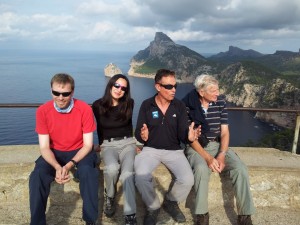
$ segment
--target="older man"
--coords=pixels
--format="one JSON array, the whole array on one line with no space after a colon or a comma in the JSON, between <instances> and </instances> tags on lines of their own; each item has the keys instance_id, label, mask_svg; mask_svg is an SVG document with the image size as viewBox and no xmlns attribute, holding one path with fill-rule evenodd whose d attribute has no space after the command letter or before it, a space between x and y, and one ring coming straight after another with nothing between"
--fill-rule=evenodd
<instances>
[{"instance_id":1,"label":"older man","mask_svg":"<svg viewBox=\"0 0 300 225\"><path fill-rule=\"evenodd\" d=\"M196 88L186 95L183 100L189 109L189 115L192 121L201 126L201 135L198 139L201 145L197 142L192 143L190 147L188 147L186 152L188 160L193 170L195 181L194 187L196 194L195 205L196 225L209 225L208 202L208 185L211 172L228 172L230 176L236 197L238 217L238 225L252 225L251 215L255 211L249 186L249 179L247 167L233 151L229 147L229 130L226 106L225 101L219 97L219 90L218 81L213 77L209 75L201 75L196 78L194 84Z\"/></svg>"}]
</instances>

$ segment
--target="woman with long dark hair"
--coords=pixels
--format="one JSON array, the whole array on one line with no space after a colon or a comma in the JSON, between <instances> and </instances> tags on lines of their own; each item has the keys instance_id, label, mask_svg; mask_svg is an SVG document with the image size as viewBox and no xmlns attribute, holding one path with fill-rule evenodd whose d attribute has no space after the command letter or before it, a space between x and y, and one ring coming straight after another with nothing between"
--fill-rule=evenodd
<instances>
[{"instance_id":1,"label":"woman with long dark hair","mask_svg":"<svg viewBox=\"0 0 300 225\"><path fill-rule=\"evenodd\" d=\"M120 73L112 77L107 84L103 97L95 101L92 106L97 123L97 131L99 142L99 146L96 146L96 151L101 151L100 155L104 162L105 197L104 208L104 212L107 217L112 217L115 212L115 204L116 184L119 178L122 183L123 188L125 225L137 225L135 214L136 210L134 176L134 160L136 153L136 142L133 136L132 113L133 113L134 101L131 97L130 92L130 86L128 78Z\"/></svg>"}]
</instances>

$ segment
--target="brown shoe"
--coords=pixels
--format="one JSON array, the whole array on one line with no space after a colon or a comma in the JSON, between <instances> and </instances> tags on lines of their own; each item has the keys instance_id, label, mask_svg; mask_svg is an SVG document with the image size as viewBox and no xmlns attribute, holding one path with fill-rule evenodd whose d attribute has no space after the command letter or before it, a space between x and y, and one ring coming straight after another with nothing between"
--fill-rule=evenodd
<instances>
[{"instance_id":1,"label":"brown shoe","mask_svg":"<svg viewBox=\"0 0 300 225\"><path fill-rule=\"evenodd\" d=\"M254 225L252 224L251 215L238 215L238 225Z\"/></svg>"},{"instance_id":2,"label":"brown shoe","mask_svg":"<svg viewBox=\"0 0 300 225\"><path fill-rule=\"evenodd\" d=\"M196 217L195 225L209 225L209 213L205 213L207 214L197 214Z\"/></svg>"}]
</instances>

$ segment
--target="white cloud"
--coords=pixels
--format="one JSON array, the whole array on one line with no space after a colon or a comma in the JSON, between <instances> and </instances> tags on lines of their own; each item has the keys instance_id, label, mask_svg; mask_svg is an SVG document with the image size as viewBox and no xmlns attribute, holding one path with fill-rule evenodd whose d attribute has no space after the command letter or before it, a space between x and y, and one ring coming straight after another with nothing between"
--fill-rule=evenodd
<instances>
[{"instance_id":1,"label":"white cloud","mask_svg":"<svg viewBox=\"0 0 300 225\"><path fill-rule=\"evenodd\" d=\"M300 46L300 0L267 0L263 1L257 0L213 0L209 1L199 0L99 0L67 0L63 2L56 0L49 0L39 1L35 0L19 1L2 0L0 7L0 45L5 47L5 42L22 41L56 42L57 46L64 47L64 43L73 44L74 48L79 47L81 43L85 43L85 47L94 49L100 41L103 47L125 48L129 46L138 49L147 47L157 31L161 31L167 34L175 41L196 48L195 50L208 52L221 50L235 44L244 45L245 49L255 48L259 51L275 51L278 47L296 51Z\"/></svg>"}]
</instances>

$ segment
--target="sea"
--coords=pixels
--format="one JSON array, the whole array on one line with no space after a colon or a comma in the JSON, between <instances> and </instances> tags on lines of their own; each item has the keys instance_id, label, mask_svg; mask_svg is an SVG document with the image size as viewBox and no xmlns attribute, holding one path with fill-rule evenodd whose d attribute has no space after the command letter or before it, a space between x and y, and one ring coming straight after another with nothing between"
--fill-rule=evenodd
<instances>
[{"instance_id":1,"label":"sea","mask_svg":"<svg viewBox=\"0 0 300 225\"><path fill-rule=\"evenodd\" d=\"M122 70L123 74L127 74L130 67L130 60L137 53L133 52L103 52L76 50L6 50L0 52L0 103L43 103L51 99L50 81L53 75L57 73L64 72L73 76L75 80L75 93L74 97L85 101L90 104L103 95L108 78L104 76L104 69L107 64L114 63ZM38 139L35 130L35 114L36 108L0 108L0 145L15 145L38 144ZM266 134L274 132L274 128L268 124L254 118L255 114L252 112L229 111L230 135L230 146L242 146L250 141L255 143ZM131 95L135 101L135 105L133 115L133 124L135 128L138 112L141 104L143 100L152 96L155 94L154 83L153 79L128 76L131 86ZM193 88L193 84L179 83L176 93L176 97L180 99ZM95 132L94 137L94 142L97 143L97 137Z\"/></svg>"}]
</instances>

